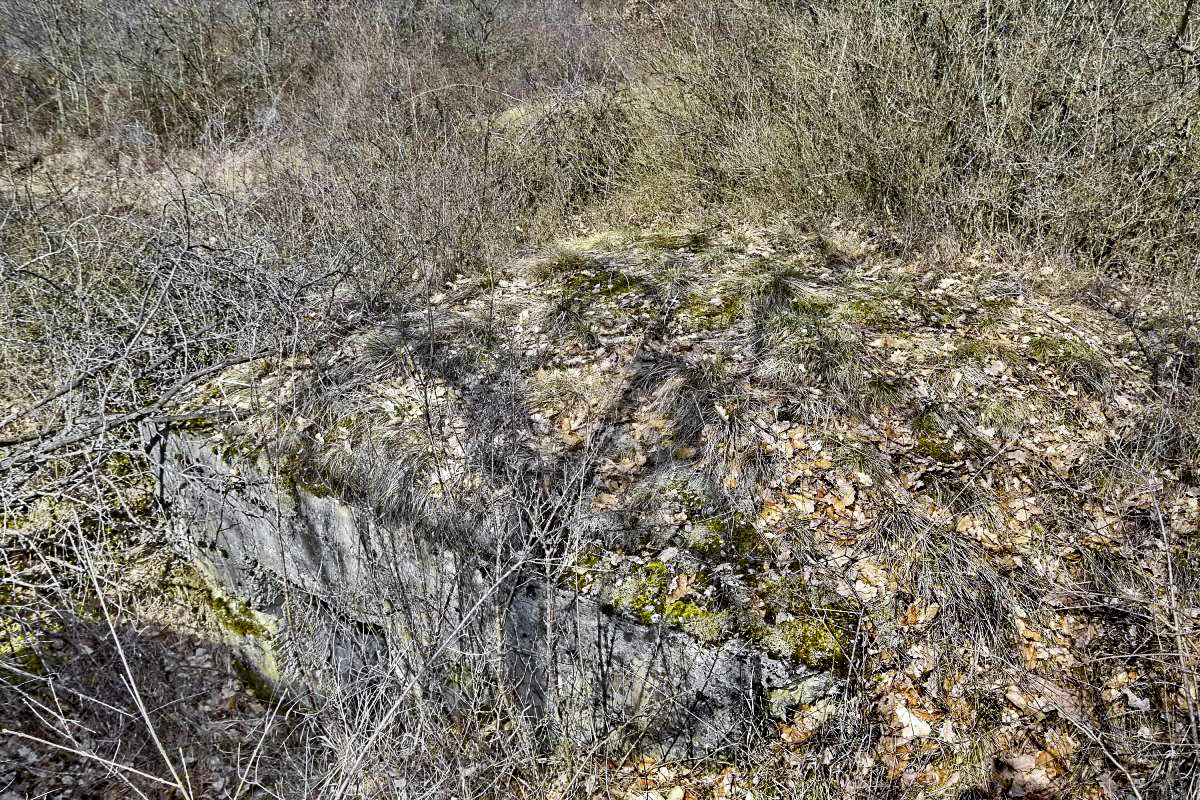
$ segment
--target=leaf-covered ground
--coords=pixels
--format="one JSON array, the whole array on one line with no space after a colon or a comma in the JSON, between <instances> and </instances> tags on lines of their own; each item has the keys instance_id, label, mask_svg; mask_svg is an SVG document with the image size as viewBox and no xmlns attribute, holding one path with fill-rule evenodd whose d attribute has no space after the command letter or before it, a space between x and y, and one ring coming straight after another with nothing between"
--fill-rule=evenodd
<instances>
[{"instance_id":1,"label":"leaf-covered ground","mask_svg":"<svg viewBox=\"0 0 1200 800\"><path fill-rule=\"evenodd\" d=\"M1188 403L1164 388L1163 371L1188 369L1166 336L1146 333L1154 311L1123 306L1045 265L1010 263L983 253L923 260L847 234L714 230L595 235L523 258L495 274L459 276L441 291L363 318L321 352L283 362L262 361L222 375L177 410L233 453L277 456L280 474L313 490L343 492L415 518L458 513L466 496L481 506L514 496L514 485L497 480L498 456L537 491L583 475L572 537L561 554L560 580L646 622L676 627L706 642L739 637L831 673L837 680L769 698L778 728L757 769L855 793L886 785L930 796L1123 796L1132 778L1169 796L1188 785L1198 747L1195 634L1200 610L1196 425ZM741 797L730 772L672 770L659 781L653 769L629 785L634 797ZM738 775L751 792L754 774Z\"/></svg>"}]
</instances>

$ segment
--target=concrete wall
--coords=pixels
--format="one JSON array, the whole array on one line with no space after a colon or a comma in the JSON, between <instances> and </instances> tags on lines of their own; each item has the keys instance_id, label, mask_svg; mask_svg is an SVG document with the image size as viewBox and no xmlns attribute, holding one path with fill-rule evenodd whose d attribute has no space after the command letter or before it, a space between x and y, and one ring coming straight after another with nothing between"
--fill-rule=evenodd
<instances>
[{"instance_id":1,"label":"concrete wall","mask_svg":"<svg viewBox=\"0 0 1200 800\"><path fill-rule=\"evenodd\" d=\"M341 500L269 478L249 457L224 454L195 432L158 430L147 438L160 468L161 488L176 517L176 540L220 591L242 603L259 623L238 632L236 646L274 688L295 692L331 693L335 688L390 679L453 712L455 697L470 672L486 662L497 693L505 692L551 744L560 736L582 743L639 741L641 746L681 754L706 754L738 748L767 725L767 697L774 691L806 686L806 694L831 691L835 681L826 674L782 661L736 639L709 647L670 627L645 624L595 600L480 550L478 535L468 543L426 536L414 526L393 522L383 526L369 514Z\"/></svg>"}]
</instances>

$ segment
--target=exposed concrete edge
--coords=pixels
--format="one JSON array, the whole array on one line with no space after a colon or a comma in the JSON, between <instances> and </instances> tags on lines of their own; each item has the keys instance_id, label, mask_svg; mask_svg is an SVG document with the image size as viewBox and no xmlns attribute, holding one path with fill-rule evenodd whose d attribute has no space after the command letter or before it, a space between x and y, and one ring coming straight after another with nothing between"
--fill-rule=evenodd
<instances>
[{"instance_id":1,"label":"exposed concrete edge","mask_svg":"<svg viewBox=\"0 0 1200 800\"><path fill-rule=\"evenodd\" d=\"M242 635L238 650L276 690L328 693L335 685L390 674L427 692L421 673L421 658L434 651L487 651L496 655L519 707L550 737L585 741L637 739L642 746L690 756L738 749L769 724L769 697L788 692L819 696L836 690L832 675L780 660L739 639L708 646L673 628L643 623L592 598L519 572L508 577L504 586L491 585L476 566L488 560L427 539L419 530L380 526L369 514L331 495L319 496L298 486L283 486L246 458L230 458L195 431L160 429L147 432L148 448L159 467L161 491L176 517L176 542L220 591L237 600L271 633L268 641Z\"/></svg>"}]
</instances>

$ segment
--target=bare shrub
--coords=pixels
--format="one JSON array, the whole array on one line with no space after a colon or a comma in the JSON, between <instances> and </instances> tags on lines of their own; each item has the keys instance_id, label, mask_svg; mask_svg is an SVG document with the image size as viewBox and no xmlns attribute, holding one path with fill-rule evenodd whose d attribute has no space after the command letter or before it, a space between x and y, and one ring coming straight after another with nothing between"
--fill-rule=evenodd
<instances>
[{"instance_id":1,"label":"bare shrub","mask_svg":"<svg viewBox=\"0 0 1200 800\"><path fill-rule=\"evenodd\" d=\"M1197 79L1195 55L1172 40L1183 10L1156 4L1098 3L1079 14L1060 4L972 8L935 2L912 4L873 1L853 4L814 4L796 11L767 3L717 3L649 9L631 34L639 44L632 50L652 97L636 105L645 123L624 190L637 195L642 183L668 183L689 209L712 209L719 213L827 215L978 238L1019 237L1107 270L1180 270L1187 276L1195 270L1196 215L1184 198L1195 197L1200 167L1185 141L1198 111L1193 99Z\"/></svg>"},{"instance_id":2,"label":"bare shrub","mask_svg":"<svg viewBox=\"0 0 1200 800\"><path fill-rule=\"evenodd\" d=\"M1079 554L1080 613L1119 622L1075 687L1088 699L1103 698L1109 662L1138 668L1129 719L1069 721L1094 756L1144 796L1194 793L1196 733L1195 540L1156 508L1196 487L1196 339L1191 307L1200 250L1200 162L1192 145L1199 74L1193 3L1071 3L828 2L562 3L549 0L285 3L232 0L24 3L0 3L0 202L0 503L5 541L0 577L1 667L16 726L130 777L136 791L200 796L187 772L190 716L173 703L160 660L192 640L162 644L145 624L147 609L127 600L134 555L161 547L166 510L157 505L138 432L185 389L235 365L264 370L295 356L313 356L322 372L290 413L331 420L340 412L337 395L396 365L389 340L374 343L378 363L349 378L320 357L356 327L382 320L434 347L441 341L425 302L460 274L488 287L503 260L578 227L631 226L647 249L703 251L706 236L650 230L686 219L857 224L874 231L891 255L966 253L977 242L1073 263L1104 287L1129 282L1120 316L1135 329L1157 396L1125 438L1066 478L1044 469L1044 480L1119 506L1120 563L1086 547ZM527 719L492 643L477 637L472 653L436 648L412 662L339 676L289 744L251 725L226 754L242 788L325 796L602 796L632 783L613 752L555 741L552 731ZM902 386L868 380L865 330L911 319L831 319L833 307L786 270L750 272L734 319L757 330L755 375L790 393L814 379L832 391L796 406L805 423L821 426L847 409L864 418L907 399ZM927 638L974 654L1011 645L1024 605L1045 592L1033 565L1000 572L952 529L899 508L873 528L867 551L899 574L907 600L943 608ZM858 615L842 719L821 730L840 757L827 765L797 765L776 747L754 755L764 775L791 769L794 786L756 787L787 797L828 790L830 781L881 797L901 791L875 766L854 763L881 724L868 699L869 625L885 632L889 609L862 608ZM478 565L498 594L518 566L557 582L585 544L562 530L587 468L585 455L553 472L530 474L501 564ZM679 441L694 446L711 429L704 467L722 476L747 453L746 478L770 469L737 411L743 375L680 364L665 376ZM376 512L421 518L424 499L408 485L432 457L409 442L373 449L370 423L357 421L354 450L301 465L361 496L385 477ZM1087 391L1106 396L1109 365L1047 339L1029 349ZM996 498L966 484L931 490L950 510L982 515ZM856 267L857 255L823 238L815 271L831 286ZM946 327L921 284L886 300L932 327ZM874 450L835 449L833 458L884 483L887 459ZM680 259L661 264L671 307L685 300L693 277ZM1023 411L995 406L990 425L1015 437ZM562 249L549 268L578 272L590 257ZM500 427L527 413L514 401L489 410ZM250 774L268 740L279 768ZM96 716L53 698L64 693L104 710ZM84 725L111 724L111 738L81 737ZM1167 307L1139 317L1139 292ZM516 474L522 466L502 452L491 463ZM483 603L468 622L481 625L496 607ZM1064 514L1060 528L1091 524ZM487 319L471 335L490 342Z\"/></svg>"}]
</instances>

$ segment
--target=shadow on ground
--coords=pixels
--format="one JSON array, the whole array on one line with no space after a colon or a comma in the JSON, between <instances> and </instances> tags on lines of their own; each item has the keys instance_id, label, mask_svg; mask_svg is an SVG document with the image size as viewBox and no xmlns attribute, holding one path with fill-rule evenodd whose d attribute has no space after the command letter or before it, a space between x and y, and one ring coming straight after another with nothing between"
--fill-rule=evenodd
<instances>
[{"instance_id":1,"label":"shadow on ground","mask_svg":"<svg viewBox=\"0 0 1200 800\"><path fill-rule=\"evenodd\" d=\"M149 626L118 628L119 648L109 626L76 619L54 632L16 646L12 637L0 655L0 727L10 732L0 736L0 800L67 798L179 797L177 790L131 770L170 782L172 774L155 741L156 736L194 799L254 795L254 790L280 782L287 758L278 758L300 731L272 699L255 693L253 682L228 649L202 639ZM144 717L127 678L131 675L146 712ZM103 761L118 763L127 769L110 768ZM256 757L271 752L269 761Z\"/></svg>"}]
</instances>

